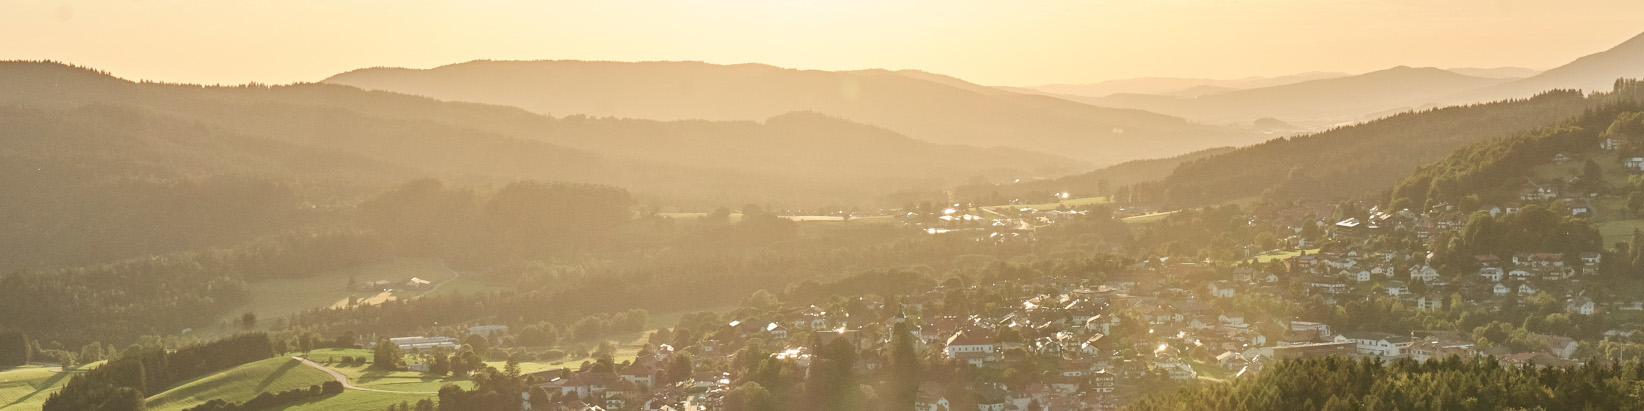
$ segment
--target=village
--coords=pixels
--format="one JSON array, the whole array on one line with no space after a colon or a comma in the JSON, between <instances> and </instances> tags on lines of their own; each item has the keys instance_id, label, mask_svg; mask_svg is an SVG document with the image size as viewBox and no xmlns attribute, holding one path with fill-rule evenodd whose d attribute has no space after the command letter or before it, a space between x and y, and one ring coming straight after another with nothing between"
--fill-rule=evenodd
<instances>
[{"instance_id":1,"label":"village","mask_svg":"<svg viewBox=\"0 0 1644 411\"><path fill-rule=\"evenodd\" d=\"M1577 340L1564 336L1529 333L1539 350L1514 351L1505 345L1481 347L1473 336L1454 332L1350 332L1335 324L1280 317L1257 311L1241 311L1260 302L1318 298L1330 304L1382 294L1418 310L1442 311L1454 304L1490 307L1554 290L1572 314L1588 315L1605 310L1640 310L1640 303L1601 305L1579 294L1579 282L1595 273L1602 259L1596 252L1570 256L1553 253L1475 256L1480 269L1469 275L1445 276L1422 260L1407 260L1399 252L1368 252L1357 246L1338 246L1259 263L1212 264L1161 259L1140 262L1100 278L1061 278L1023 283L975 285L959 288L947 283L893 302L877 296L855 298L848 313L814 306L773 308L754 318L728 318L695 345L676 346L656 337L634 359L604 367L586 363L576 370L539 371L535 380L559 400L557 410L717 410L737 376L729 366L739 351L755 348L806 370L816 348L843 339L859 353L854 369L871 381L885 367L890 331L900 322L912 333L920 352L933 352L952 363L995 372L962 388L928 382L919 389L918 410L978 409L984 411L1029 410L1113 410L1138 395L1201 379L1230 379L1261 372L1266 365L1288 359L1317 356L1375 357L1384 360L1492 356L1506 366L1530 365L1564 367L1580 364ZM1448 207L1424 213L1372 213L1368 221L1340 220L1324 230L1335 244L1353 244L1389 227L1453 229L1459 226ZM453 337L396 339L408 351L456 349L461 343ZM1005 384L997 372L1023 368L1027 364L1049 364L1045 377ZM929 305L953 299L970 299L966 315L921 316ZM487 326L469 330L507 344L506 326ZM681 354L690 363L688 375L679 375ZM1292 238L1299 246L1326 239ZM412 370L426 370L426 365L412 364Z\"/></svg>"},{"instance_id":2,"label":"village","mask_svg":"<svg viewBox=\"0 0 1644 411\"><path fill-rule=\"evenodd\" d=\"M865 384L883 386L894 329L907 329L916 350L934 361L976 371L962 374L963 383L924 382L915 403L920 411L1113 410L1142 395L1197 381L1244 378L1282 360L1324 356L1423 361L1436 358L1492 358L1504 366L1574 367L1596 355L1587 339L1515 329L1511 336L1422 329L1377 329L1356 318L1301 312L1297 309L1341 307L1366 301L1395 305L1394 312L1500 311L1528 304L1556 307L1565 318L1634 312L1644 317L1644 298L1611 298L1598 302L1589 292L1606 261L1599 251L1568 253L1551 250L1465 256L1465 264L1439 264L1432 242L1457 235L1477 216L1504 217L1535 206L1575 218L1590 219L1600 212L1594 203L1602 198L1578 177L1556 176L1539 181L1530 178L1515 200L1494 204L1438 204L1422 210L1386 210L1367 202L1356 216L1344 217L1341 204L1307 201L1257 207L1248 212L1251 223L1282 227L1293 236L1277 239L1281 249L1242 246L1237 260L1189 261L1179 258L1145 258L1113 271L1023 281L968 285L952 281L897 297L862 295L826 307L780 303L724 315L693 339L670 338L666 329L656 332L631 360L536 372L533 379L555 399L555 410L721 410L734 381L744 378L732 364L751 351L808 371L818 348L843 340L855 353L852 368ZM1067 207L954 207L897 217L901 224L935 235L969 235L981 241L1034 242L1034 230L1086 216L1085 211ZM463 343L452 337L407 337L393 340L408 352L458 349ZM470 328L504 347L510 336L506 325ZM1637 324L1625 324L1603 332L1603 339L1636 337ZM1121 209L1129 219L1169 214L1146 208ZM1378 240L1392 237L1412 239L1418 247L1400 249ZM1644 159L1628 159L1621 164L1629 174L1644 172ZM1553 166L1578 161L1578 154L1560 153L1552 159ZM427 371L427 364L411 364L412 371Z\"/></svg>"}]
</instances>

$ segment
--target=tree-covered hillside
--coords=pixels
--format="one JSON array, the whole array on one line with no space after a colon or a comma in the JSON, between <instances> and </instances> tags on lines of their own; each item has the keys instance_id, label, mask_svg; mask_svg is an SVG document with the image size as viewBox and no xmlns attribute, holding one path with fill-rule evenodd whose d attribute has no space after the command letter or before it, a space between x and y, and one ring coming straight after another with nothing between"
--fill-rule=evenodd
<instances>
[{"instance_id":1,"label":"tree-covered hillside","mask_svg":"<svg viewBox=\"0 0 1644 411\"><path fill-rule=\"evenodd\" d=\"M221 87L129 82L92 70L42 62L0 62L0 104L55 108L107 105L140 108L139 112L171 117L214 130L213 134L228 133L271 140L330 157L349 157L411 171L421 176L449 178L468 183L531 179L608 184L631 188L645 197L706 207L754 201L812 207L840 201L868 205L886 193L913 188L950 185L975 176L997 177L1051 174L1076 171L1080 163L1063 157L1015 150L931 144L878 128L817 114L789 113L754 121L690 121L664 122L572 116L553 118L510 107L443 102L421 97L321 84ZM213 145L195 145L209 155ZM127 160L139 163L153 161L140 157Z\"/></svg>"},{"instance_id":2,"label":"tree-covered hillside","mask_svg":"<svg viewBox=\"0 0 1644 411\"><path fill-rule=\"evenodd\" d=\"M1271 200L1326 199L1362 196L1383 191L1418 168L1442 159L1455 150L1473 143L1515 135L1580 115L1608 103L1637 100L1644 95L1644 90L1630 82L1619 82L1616 91L1585 96L1577 91L1550 91L1528 99L1506 101L1405 113L1374 121L1305 136L1278 139L1183 164L1162 180L1128 186L1118 192L1120 201L1163 202L1187 206L1216 203L1259 196Z\"/></svg>"},{"instance_id":3,"label":"tree-covered hillside","mask_svg":"<svg viewBox=\"0 0 1644 411\"><path fill-rule=\"evenodd\" d=\"M1580 152L1597 148L1603 139L1610 138L1632 142L1632 148L1623 150L1625 154L1637 153L1638 143L1644 143L1644 124L1635 113L1644 107L1638 100L1620 100L1587 111L1580 116L1527 133L1472 145L1456 151L1437 163L1423 167L1414 174L1399 181L1393 190L1389 203L1398 208L1417 207L1442 202L1457 202L1468 195L1476 195L1485 200L1501 201L1516 197L1518 190L1526 185L1525 179L1532 168L1548 161L1556 154ZM1617 82L1617 89L1632 93L1644 90L1644 83L1629 80Z\"/></svg>"},{"instance_id":4,"label":"tree-covered hillside","mask_svg":"<svg viewBox=\"0 0 1644 411\"><path fill-rule=\"evenodd\" d=\"M1149 397L1128 407L1137 410L1456 410L1471 409L1630 410L1644 408L1644 366L1635 361L1623 363L1593 363L1569 369L1503 366L1492 358L1431 360L1424 362L1402 360L1386 363L1373 359L1356 360L1343 357L1324 357L1277 363L1258 375L1225 383L1202 383L1179 391Z\"/></svg>"},{"instance_id":5,"label":"tree-covered hillside","mask_svg":"<svg viewBox=\"0 0 1644 411\"><path fill-rule=\"evenodd\" d=\"M759 64L720 65L697 62L508 61L479 60L427 69L375 68L355 70L325 79L325 83L399 92L447 100L502 104L554 116L581 115L667 120L758 120L793 111L813 111L886 128L924 141L985 147L1008 147L1062 155L1102 165L1143 158L1172 156L1211 147L1246 144L1261 137L1252 131L1193 123L1180 118L1137 110L1093 106L1048 96L1024 94L975 85L954 78L926 73L870 70L844 72L788 69Z\"/></svg>"}]
</instances>

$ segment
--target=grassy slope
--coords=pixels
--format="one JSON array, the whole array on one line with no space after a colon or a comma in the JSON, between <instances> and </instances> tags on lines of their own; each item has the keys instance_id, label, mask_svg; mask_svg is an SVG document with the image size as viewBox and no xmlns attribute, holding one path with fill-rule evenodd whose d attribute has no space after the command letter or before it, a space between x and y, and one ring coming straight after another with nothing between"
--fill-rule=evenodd
<instances>
[{"instance_id":1,"label":"grassy slope","mask_svg":"<svg viewBox=\"0 0 1644 411\"><path fill-rule=\"evenodd\" d=\"M348 390L341 394L305 401L281 407L271 408L267 411L317 411L358 410L373 411L386 409L390 405L405 403L414 404L423 399L436 399L433 395L419 395L384 393L353 390Z\"/></svg>"},{"instance_id":2,"label":"grassy slope","mask_svg":"<svg viewBox=\"0 0 1644 411\"><path fill-rule=\"evenodd\" d=\"M304 365L296 360L283 356L251 363L186 382L148 398L148 410L157 411L179 410L197 405L212 399L222 399L233 402L244 402L264 392L273 393L298 388L305 388L333 380L328 374Z\"/></svg>"},{"instance_id":3,"label":"grassy slope","mask_svg":"<svg viewBox=\"0 0 1644 411\"><path fill-rule=\"evenodd\" d=\"M455 384L470 389L472 383L465 378L442 378L418 372L406 371L387 371L370 369L368 364L341 365L334 362L342 357L346 356L370 358L373 353L368 349L319 349L311 352L308 357L313 361L320 363L340 372L348 377L351 384L361 387L391 391L416 392L432 392L447 384Z\"/></svg>"},{"instance_id":4,"label":"grassy slope","mask_svg":"<svg viewBox=\"0 0 1644 411\"><path fill-rule=\"evenodd\" d=\"M244 401L263 391L273 392L318 384L331 379L327 374L301 365L283 356L246 365L189 382L148 399L150 409L164 411L176 410L214 398ZM334 363L343 356L370 358L371 350L359 349L318 349L309 354L310 359L332 368L348 376L350 383L360 387L391 391L432 392L449 383L472 389L472 382L466 379L436 377L416 372L371 370L365 364L344 366ZM378 410L402 402L413 403L433 395L387 393L347 390L343 394L311 400L272 409L299 411L338 410ZM616 361L633 361L649 332L613 336L607 339L617 342ZM550 362L529 362L521 364L522 371L529 373L578 366L584 361L592 361L591 356ZM646 325L648 329L674 326L686 311L652 316ZM0 400L10 401L9 396L21 395L7 390L7 372L0 372ZM18 376L23 372L36 380L47 376L43 369L23 369ZM725 312L735 307L727 306L695 311ZM42 393L32 407L16 408L20 410L37 408L46 394ZM491 367L504 368L504 362L487 362ZM592 348L597 341L582 342Z\"/></svg>"},{"instance_id":5,"label":"grassy slope","mask_svg":"<svg viewBox=\"0 0 1644 411\"><path fill-rule=\"evenodd\" d=\"M0 369L0 410L39 410L47 398L69 380L72 373L52 372L47 367L28 366L23 367Z\"/></svg>"},{"instance_id":6,"label":"grassy slope","mask_svg":"<svg viewBox=\"0 0 1644 411\"><path fill-rule=\"evenodd\" d=\"M1169 211L1167 212L1162 212L1142 215L1123 218L1122 221L1128 224L1145 224L1160 221L1176 211Z\"/></svg>"},{"instance_id":7,"label":"grassy slope","mask_svg":"<svg viewBox=\"0 0 1644 411\"><path fill-rule=\"evenodd\" d=\"M1294 250L1271 254L1265 254L1257 257L1258 262L1265 263L1274 260L1282 260L1301 255L1304 250L1309 255L1316 255L1320 249L1316 248L1312 249L1300 250Z\"/></svg>"},{"instance_id":8,"label":"grassy slope","mask_svg":"<svg viewBox=\"0 0 1644 411\"><path fill-rule=\"evenodd\" d=\"M1585 159L1590 159L1599 164L1603 171L1603 178L1608 185L1618 187L1625 185L1630 177L1630 173L1622 166L1614 153L1595 151L1590 150L1581 154L1583 159L1563 164L1548 163L1539 165L1533 168L1529 177L1544 185L1556 178L1573 175L1580 175ZM1638 218L1625 208L1625 199L1613 196L1602 196L1594 200L1596 214L1592 219L1603 238L1603 244L1607 247L1617 242L1630 241L1633 229L1644 229L1644 219Z\"/></svg>"}]
</instances>

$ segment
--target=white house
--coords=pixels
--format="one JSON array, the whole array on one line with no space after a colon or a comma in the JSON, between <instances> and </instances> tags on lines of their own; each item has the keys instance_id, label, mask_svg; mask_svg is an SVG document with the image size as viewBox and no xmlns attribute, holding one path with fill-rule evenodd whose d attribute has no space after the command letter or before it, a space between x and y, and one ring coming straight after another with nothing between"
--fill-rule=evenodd
<instances>
[{"instance_id":1,"label":"white house","mask_svg":"<svg viewBox=\"0 0 1644 411\"><path fill-rule=\"evenodd\" d=\"M1372 273L1370 271L1361 269L1357 272L1354 275L1355 280L1359 282L1366 282L1370 281L1372 277Z\"/></svg>"},{"instance_id":2,"label":"white house","mask_svg":"<svg viewBox=\"0 0 1644 411\"><path fill-rule=\"evenodd\" d=\"M1389 281L1385 286L1387 293L1392 296L1399 296L1410 293L1409 289L1404 282L1398 281Z\"/></svg>"},{"instance_id":3,"label":"white house","mask_svg":"<svg viewBox=\"0 0 1644 411\"><path fill-rule=\"evenodd\" d=\"M1517 290L1520 295L1531 295L1535 294L1538 290L1527 283L1522 283L1524 284L1520 284Z\"/></svg>"},{"instance_id":4,"label":"white house","mask_svg":"<svg viewBox=\"0 0 1644 411\"><path fill-rule=\"evenodd\" d=\"M1579 257L1584 265L1591 266L1598 265L1601 261L1601 254L1594 252L1587 252L1589 253L1584 253Z\"/></svg>"},{"instance_id":5,"label":"white house","mask_svg":"<svg viewBox=\"0 0 1644 411\"><path fill-rule=\"evenodd\" d=\"M1411 279L1414 280L1418 279L1427 283L1431 283L1437 280L1439 276L1436 270L1432 267L1427 265L1415 267L1411 268Z\"/></svg>"},{"instance_id":6,"label":"white house","mask_svg":"<svg viewBox=\"0 0 1644 411\"><path fill-rule=\"evenodd\" d=\"M1154 364L1156 369L1165 372L1170 379L1181 381L1192 380L1197 377L1197 373L1187 364L1173 360L1165 362L1158 362Z\"/></svg>"},{"instance_id":7,"label":"white house","mask_svg":"<svg viewBox=\"0 0 1644 411\"><path fill-rule=\"evenodd\" d=\"M1219 298L1230 298L1234 296L1234 290L1232 284L1226 281L1214 281L1209 284L1208 287L1212 296Z\"/></svg>"},{"instance_id":8,"label":"white house","mask_svg":"<svg viewBox=\"0 0 1644 411\"><path fill-rule=\"evenodd\" d=\"M1479 270L1479 275L1480 275L1492 282L1497 282L1501 281L1504 275L1503 269L1499 267L1484 267Z\"/></svg>"},{"instance_id":9,"label":"white house","mask_svg":"<svg viewBox=\"0 0 1644 411\"><path fill-rule=\"evenodd\" d=\"M787 339L789 335L788 329L776 322L772 322L767 325L766 330L770 335L772 339L781 340Z\"/></svg>"},{"instance_id":10,"label":"white house","mask_svg":"<svg viewBox=\"0 0 1644 411\"><path fill-rule=\"evenodd\" d=\"M995 348L992 336L982 332L976 332L965 330L955 334L947 340L947 345L944 350L948 358L963 360L973 365L980 366L995 359Z\"/></svg>"},{"instance_id":11,"label":"white house","mask_svg":"<svg viewBox=\"0 0 1644 411\"><path fill-rule=\"evenodd\" d=\"M1424 311L1436 311L1442 309L1444 298L1438 294L1428 294L1417 298L1417 308Z\"/></svg>"},{"instance_id":12,"label":"white house","mask_svg":"<svg viewBox=\"0 0 1644 411\"><path fill-rule=\"evenodd\" d=\"M1512 289L1500 283L1496 283L1493 288L1493 293L1498 296L1503 296L1511 293Z\"/></svg>"},{"instance_id":13,"label":"white house","mask_svg":"<svg viewBox=\"0 0 1644 411\"><path fill-rule=\"evenodd\" d=\"M1595 303L1590 298L1584 297L1578 297L1571 300L1567 306L1567 310L1572 313L1576 313L1584 315L1592 315L1595 310Z\"/></svg>"}]
</instances>

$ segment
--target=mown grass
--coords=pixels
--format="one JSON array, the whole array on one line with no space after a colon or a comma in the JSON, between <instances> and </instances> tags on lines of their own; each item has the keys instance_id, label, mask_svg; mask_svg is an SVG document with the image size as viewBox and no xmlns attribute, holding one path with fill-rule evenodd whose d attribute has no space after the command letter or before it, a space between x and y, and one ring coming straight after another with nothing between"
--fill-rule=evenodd
<instances>
[{"instance_id":1,"label":"mown grass","mask_svg":"<svg viewBox=\"0 0 1644 411\"><path fill-rule=\"evenodd\" d=\"M39 410L50 395L61 388L73 374L72 372L52 372L49 367L26 366L14 368L0 368L0 410L12 411ZM89 370L90 366L84 366L75 370Z\"/></svg>"},{"instance_id":2,"label":"mown grass","mask_svg":"<svg viewBox=\"0 0 1644 411\"><path fill-rule=\"evenodd\" d=\"M1644 220L1638 219L1632 219L1628 220L1622 220L1602 222L1597 224L1598 229L1603 239L1605 247L1618 242L1623 242L1630 241L1632 234L1635 229L1644 230Z\"/></svg>"},{"instance_id":3,"label":"mown grass","mask_svg":"<svg viewBox=\"0 0 1644 411\"><path fill-rule=\"evenodd\" d=\"M414 371L388 371L369 368L370 364L355 363L347 364L338 363L344 356L369 358L373 355L369 349L321 349L312 351L308 355L309 359L333 369L347 376L351 384L361 387L391 391L412 392L434 392L446 384L454 384L467 388L472 388L472 382L465 378L441 377Z\"/></svg>"},{"instance_id":4,"label":"mown grass","mask_svg":"<svg viewBox=\"0 0 1644 411\"><path fill-rule=\"evenodd\" d=\"M1164 219L1175 211L1170 211L1168 212L1162 212L1142 215L1123 218L1122 221L1128 224L1146 224L1160 221Z\"/></svg>"},{"instance_id":5,"label":"mown grass","mask_svg":"<svg viewBox=\"0 0 1644 411\"><path fill-rule=\"evenodd\" d=\"M1265 263L1270 261L1287 259L1292 257L1299 256L1304 251L1309 255L1317 254L1320 249L1315 248L1313 249L1288 251L1277 253L1261 255L1255 258L1259 261L1257 262Z\"/></svg>"},{"instance_id":6,"label":"mown grass","mask_svg":"<svg viewBox=\"0 0 1644 411\"><path fill-rule=\"evenodd\" d=\"M249 400L264 392L274 393L297 388L305 388L334 380L329 374L302 364L296 360L283 356L242 365L234 368L186 382L148 398L146 403L150 411L179 410L198 405L212 399L221 399L237 403Z\"/></svg>"},{"instance_id":7,"label":"mown grass","mask_svg":"<svg viewBox=\"0 0 1644 411\"><path fill-rule=\"evenodd\" d=\"M402 402L413 404L420 400L435 397L418 392L436 392L446 384L454 384L464 388L473 388L472 381L465 378L439 377L413 371L386 371L370 369L368 364L338 364L342 357L371 358L372 352L366 349L318 349L308 353L308 358L347 376L351 384L361 387L396 392L388 393L348 390L340 394L272 408L276 410L304 411L355 410L380 410ZM273 392L319 384L332 379L329 375L283 356L278 358L250 364L189 382L150 398L150 410L175 410L214 398L222 398L233 401L245 401L264 391ZM606 339L617 342L614 358L617 362L632 361L652 330L615 336ZM576 369L583 361L594 361L591 356L547 362L525 362L521 364L522 372L529 373L566 368ZM726 312L734 305L651 316L645 327L651 330L675 325L685 313L705 311ZM493 361L486 364L501 369L505 367L505 362ZM598 346L598 341L580 342L591 348ZM5 398L4 384L0 382L0 399ZM38 409L38 403L32 407L16 409ZM44 393L39 400L44 401Z\"/></svg>"},{"instance_id":8,"label":"mown grass","mask_svg":"<svg viewBox=\"0 0 1644 411\"><path fill-rule=\"evenodd\" d=\"M353 410L374 411L383 410L390 406L403 403L414 404L423 399L435 399L436 395L384 393L354 390L347 390L341 394L309 400L293 404L267 409L278 411L320 411Z\"/></svg>"}]
</instances>

